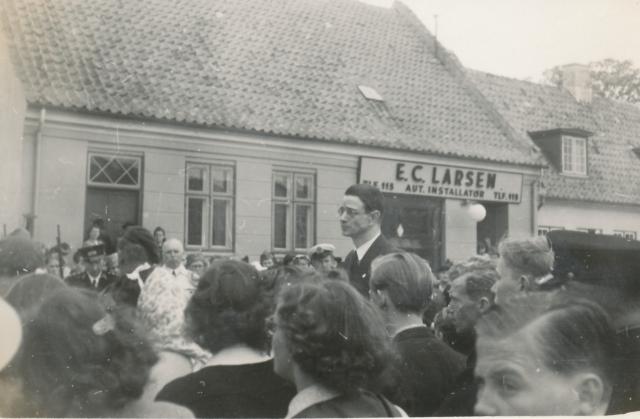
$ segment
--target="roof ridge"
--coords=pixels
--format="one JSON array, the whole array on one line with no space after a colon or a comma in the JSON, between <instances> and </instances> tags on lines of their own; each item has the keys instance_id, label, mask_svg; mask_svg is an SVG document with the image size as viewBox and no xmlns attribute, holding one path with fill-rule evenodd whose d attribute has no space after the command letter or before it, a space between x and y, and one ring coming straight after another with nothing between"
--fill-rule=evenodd
<instances>
[{"instance_id":1,"label":"roof ridge","mask_svg":"<svg viewBox=\"0 0 640 419\"><path fill-rule=\"evenodd\" d=\"M467 75L466 69L462 64L454 53L448 51L408 7L398 0L394 0L393 7L403 19L407 21L415 31L417 35L427 40L432 42L432 53L445 69L453 78L469 95L474 103L478 105L503 134L515 147L520 148L524 155L531 156L533 164L539 166L546 166L542 155L533 147L526 146L530 143L527 138L523 138L511 125L501 113L499 113L493 104Z\"/></svg>"},{"instance_id":2,"label":"roof ridge","mask_svg":"<svg viewBox=\"0 0 640 419\"><path fill-rule=\"evenodd\" d=\"M539 82L497 74L481 70L466 67L467 73L474 73L480 76L487 76L506 80L514 82L524 83L551 90L556 90L562 92L570 93L561 87L543 82ZM632 103L619 99L606 97L599 95L594 92L594 98L611 102L617 104L628 106L640 110L640 103Z\"/></svg>"}]
</instances>

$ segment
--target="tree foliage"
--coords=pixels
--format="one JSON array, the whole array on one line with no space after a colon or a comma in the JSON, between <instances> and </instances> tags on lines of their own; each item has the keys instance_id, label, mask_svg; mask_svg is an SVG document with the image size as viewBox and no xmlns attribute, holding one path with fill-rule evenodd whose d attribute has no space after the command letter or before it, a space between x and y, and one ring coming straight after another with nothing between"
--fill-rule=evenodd
<instances>
[{"instance_id":1,"label":"tree foliage","mask_svg":"<svg viewBox=\"0 0 640 419\"><path fill-rule=\"evenodd\" d=\"M626 60L622 61L613 59L605 59L603 60L589 63L588 66L591 74L593 93L603 97L626 101L632 103L640 103L640 69L635 67L630 60ZM546 82L560 87L562 81L562 73L561 66L556 66L543 72L543 77Z\"/></svg>"}]
</instances>

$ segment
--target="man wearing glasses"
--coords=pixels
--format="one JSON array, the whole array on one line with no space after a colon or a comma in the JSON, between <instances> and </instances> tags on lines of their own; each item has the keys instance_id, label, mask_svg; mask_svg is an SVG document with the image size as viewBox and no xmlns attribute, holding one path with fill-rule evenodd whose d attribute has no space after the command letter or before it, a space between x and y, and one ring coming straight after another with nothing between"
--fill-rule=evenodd
<instances>
[{"instance_id":1,"label":"man wearing glasses","mask_svg":"<svg viewBox=\"0 0 640 419\"><path fill-rule=\"evenodd\" d=\"M371 262L378 256L398 251L382 236L380 227L383 213L384 198L380 190L369 184L353 184L345 192L342 205L338 211L342 234L352 239L356 249L349 252L345 259L344 266L349 275L350 283L363 295L368 298L370 270Z\"/></svg>"}]
</instances>

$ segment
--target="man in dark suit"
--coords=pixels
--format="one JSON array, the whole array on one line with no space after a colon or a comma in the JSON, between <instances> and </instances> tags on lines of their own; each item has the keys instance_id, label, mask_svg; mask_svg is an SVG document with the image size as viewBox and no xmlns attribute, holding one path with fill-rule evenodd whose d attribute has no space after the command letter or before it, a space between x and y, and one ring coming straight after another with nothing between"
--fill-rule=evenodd
<instances>
[{"instance_id":1,"label":"man in dark suit","mask_svg":"<svg viewBox=\"0 0 640 419\"><path fill-rule=\"evenodd\" d=\"M380 227L383 214L384 198L380 190L369 184L354 184L345 191L342 206L338 209L342 235L352 238L355 248L345 257L344 267L349 275L350 283L362 294L368 299L370 270L371 262L378 256L398 251L382 236Z\"/></svg>"},{"instance_id":2,"label":"man in dark suit","mask_svg":"<svg viewBox=\"0 0 640 419\"><path fill-rule=\"evenodd\" d=\"M99 292L103 290L116 279L104 271L104 245L100 245L85 247L79 250L84 260L82 262L85 266L85 271L65 278L65 282L70 286L96 290Z\"/></svg>"},{"instance_id":3,"label":"man in dark suit","mask_svg":"<svg viewBox=\"0 0 640 419\"><path fill-rule=\"evenodd\" d=\"M380 310L384 317L388 331L391 335L397 358L393 364L390 377L395 380L390 381L383 392L391 401L403 408L410 417L423 417L432 415L451 391L455 388L457 376L463 371L465 361L463 356L435 337L433 333L422 321L423 313L431 302L432 287L435 280L427 261L412 253L399 252L382 256L373 262L371 285L371 300Z\"/></svg>"}]
</instances>

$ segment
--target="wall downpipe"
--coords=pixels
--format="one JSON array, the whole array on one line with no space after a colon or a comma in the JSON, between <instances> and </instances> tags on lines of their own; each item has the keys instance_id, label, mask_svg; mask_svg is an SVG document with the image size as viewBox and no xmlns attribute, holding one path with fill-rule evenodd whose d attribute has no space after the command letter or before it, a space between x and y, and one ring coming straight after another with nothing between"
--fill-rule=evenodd
<instances>
[{"instance_id":1,"label":"wall downpipe","mask_svg":"<svg viewBox=\"0 0 640 419\"><path fill-rule=\"evenodd\" d=\"M38 212L39 188L40 158L40 151L44 127L46 120L46 109L43 107L40 111L40 116L35 138L33 163L34 165L32 191L32 203L29 223L31 224L31 234L34 238L36 230L36 220Z\"/></svg>"}]
</instances>

